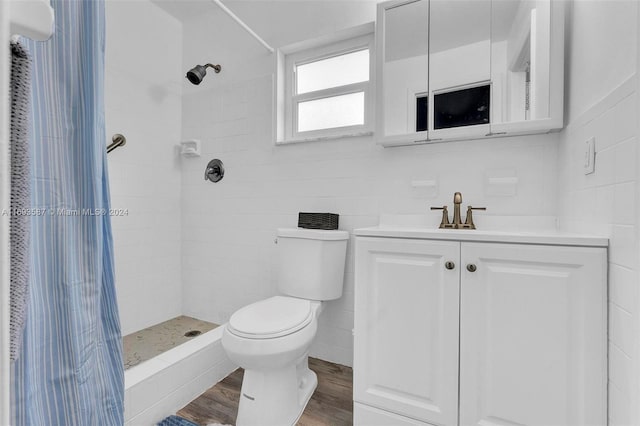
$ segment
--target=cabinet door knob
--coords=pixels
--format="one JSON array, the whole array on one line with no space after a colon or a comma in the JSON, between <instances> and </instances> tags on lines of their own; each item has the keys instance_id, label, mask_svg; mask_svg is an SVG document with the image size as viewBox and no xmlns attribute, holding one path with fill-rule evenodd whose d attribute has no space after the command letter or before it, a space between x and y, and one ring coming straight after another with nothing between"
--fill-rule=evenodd
<instances>
[{"instance_id":1,"label":"cabinet door knob","mask_svg":"<svg viewBox=\"0 0 640 426\"><path fill-rule=\"evenodd\" d=\"M469 272L474 272L478 269L477 268L475 264L468 264L467 267L466 267Z\"/></svg>"},{"instance_id":2,"label":"cabinet door knob","mask_svg":"<svg viewBox=\"0 0 640 426\"><path fill-rule=\"evenodd\" d=\"M455 268L455 263L451 261L447 261L446 263L445 261L445 268L449 270L451 270Z\"/></svg>"}]
</instances>

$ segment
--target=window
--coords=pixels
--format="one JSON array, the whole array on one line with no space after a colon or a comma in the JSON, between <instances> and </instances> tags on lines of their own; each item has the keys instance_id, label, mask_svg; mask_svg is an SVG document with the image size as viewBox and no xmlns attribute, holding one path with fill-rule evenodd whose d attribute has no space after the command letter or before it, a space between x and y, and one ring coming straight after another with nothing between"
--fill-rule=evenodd
<instances>
[{"instance_id":1,"label":"window","mask_svg":"<svg viewBox=\"0 0 640 426\"><path fill-rule=\"evenodd\" d=\"M352 136L371 133L373 113L372 99L373 89L371 81L373 62L373 39L372 28L367 25L368 32L363 36L363 29L359 28L359 34L355 37L352 32L349 37L341 37L339 41L316 43L311 47L292 49L287 53L279 52L279 65L278 74L279 88L278 110L277 143L284 143L308 140Z\"/></svg>"}]
</instances>

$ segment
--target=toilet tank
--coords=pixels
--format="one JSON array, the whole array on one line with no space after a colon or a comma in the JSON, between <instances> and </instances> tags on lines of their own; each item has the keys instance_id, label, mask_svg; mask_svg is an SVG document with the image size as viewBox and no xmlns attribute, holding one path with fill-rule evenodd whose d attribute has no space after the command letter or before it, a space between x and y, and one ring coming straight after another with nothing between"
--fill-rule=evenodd
<instances>
[{"instance_id":1,"label":"toilet tank","mask_svg":"<svg viewBox=\"0 0 640 426\"><path fill-rule=\"evenodd\" d=\"M347 243L349 236L348 232L336 230L320 230L297 228L280 228L277 233L277 276L278 290L283 294L306 299L323 301L337 299L342 296Z\"/></svg>"}]
</instances>

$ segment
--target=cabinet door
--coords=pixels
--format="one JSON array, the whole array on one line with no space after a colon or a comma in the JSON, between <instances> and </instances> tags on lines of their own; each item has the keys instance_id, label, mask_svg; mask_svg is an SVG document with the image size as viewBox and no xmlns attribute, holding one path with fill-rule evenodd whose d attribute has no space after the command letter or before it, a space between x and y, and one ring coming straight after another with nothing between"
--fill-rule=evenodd
<instances>
[{"instance_id":1,"label":"cabinet door","mask_svg":"<svg viewBox=\"0 0 640 426\"><path fill-rule=\"evenodd\" d=\"M377 86L377 103L376 134L382 143L389 146L427 140L428 117L429 27L429 0L395 0L378 4L376 40Z\"/></svg>"},{"instance_id":2,"label":"cabinet door","mask_svg":"<svg viewBox=\"0 0 640 426\"><path fill-rule=\"evenodd\" d=\"M356 242L354 369L354 401L366 404L436 425L457 425L458 378L459 284L459 243L381 238L358 238ZM448 261L454 262L455 268L448 270L444 264Z\"/></svg>"},{"instance_id":3,"label":"cabinet door","mask_svg":"<svg viewBox=\"0 0 640 426\"><path fill-rule=\"evenodd\" d=\"M491 75L491 0L429 0L429 67L430 117L429 140L450 139L469 139L485 137L490 131L490 115L492 99L490 99Z\"/></svg>"},{"instance_id":4,"label":"cabinet door","mask_svg":"<svg viewBox=\"0 0 640 426\"><path fill-rule=\"evenodd\" d=\"M566 2L555 0L516 0L512 1L492 0L491 72L491 103L491 132L497 134L513 134L538 133L546 130L563 128L564 41L564 10Z\"/></svg>"},{"instance_id":5,"label":"cabinet door","mask_svg":"<svg viewBox=\"0 0 640 426\"><path fill-rule=\"evenodd\" d=\"M596 248L533 246L509 244L463 243L461 252L460 409L460 424L489 426L528 425L606 425L606 250ZM476 266L475 273L467 270L468 263Z\"/></svg>"}]
</instances>

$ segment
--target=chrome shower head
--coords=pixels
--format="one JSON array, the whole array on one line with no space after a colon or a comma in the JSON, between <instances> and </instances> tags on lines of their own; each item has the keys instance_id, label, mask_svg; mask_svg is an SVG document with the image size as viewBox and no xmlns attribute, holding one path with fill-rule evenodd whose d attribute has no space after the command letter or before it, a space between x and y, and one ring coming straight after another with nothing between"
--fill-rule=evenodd
<instances>
[{"instance_id":1,"label":"chrome shower head","mask_svg":"<svg viewBox=\"0 0 640 426\"><path fill-rule=\"evenodd\" d=\"M218 73L222 70L220 65L214 65L209 63L204 65L197 65L193 68L187 72L186 77L191 83L195 85L199 85L202 81L206 75L206 68L208 67L213 68L216 73Z\"/></svg>"}]
</instances>

